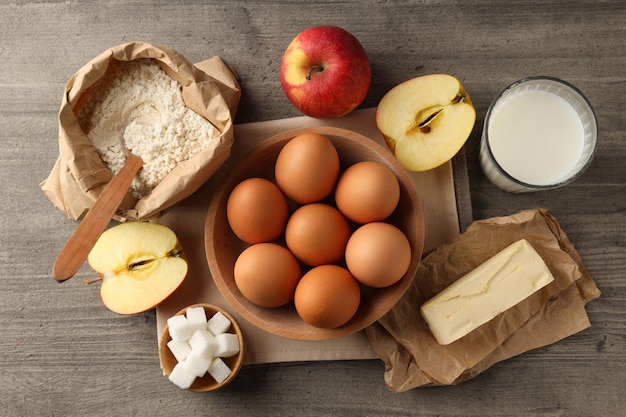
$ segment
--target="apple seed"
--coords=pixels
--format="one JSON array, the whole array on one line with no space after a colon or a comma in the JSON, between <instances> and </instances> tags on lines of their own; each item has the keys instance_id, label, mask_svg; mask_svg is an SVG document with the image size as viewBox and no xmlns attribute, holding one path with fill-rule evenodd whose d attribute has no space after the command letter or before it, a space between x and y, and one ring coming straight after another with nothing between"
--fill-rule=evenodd
<instances>
[{"instance_id":1,"label":"apple seed","mask_svg":"<svg viewBox=\"0 0 626 417\"><path fill-rule=\"evenodd\" d=\"M156 258L152 258L154 259L147 259L135 262L129 263L128 267L126 268L130 271L134 271L147 264L156 260ZM179 249L174 248L165 256L168 257L178 257L181 255L182 251Z\"/></svg>"},{"instance_id":2,"label":"apple seed","mask_svg":"<svg viewBox=\"0 0 626 417\"><path fill-rule=\"evenodd\" d=\"M423 120L422 122L418 123L417 127L422 133L426 133L430 132L430 126L427 125L449 105L456 104L463 101L466 96L465 94L458 94L452 101L441 108L432 113Z\"/></svg>"}]
</instances>

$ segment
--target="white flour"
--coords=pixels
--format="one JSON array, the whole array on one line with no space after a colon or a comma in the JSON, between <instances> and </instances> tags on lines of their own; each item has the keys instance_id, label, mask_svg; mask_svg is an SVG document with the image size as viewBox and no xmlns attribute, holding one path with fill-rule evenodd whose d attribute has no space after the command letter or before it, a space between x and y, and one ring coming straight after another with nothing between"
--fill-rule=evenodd
<instances>
[{"instance_id":1,"label":"white flour","mask_svg":"<svg viewBox=\"0 0 626 417\"><path fill-rule=\"evenodd\" d=\"M144 165L131 184L131 193L138 198L145 196L178 164L210 146L219 136L219 132L209 121L185 106L180 85L149 58L126 62L113 61L105 76L89 89L76 107L78 121L106 165L116 174L125 164L127 148L144 161Z\"/></svg>"}]
</instances>

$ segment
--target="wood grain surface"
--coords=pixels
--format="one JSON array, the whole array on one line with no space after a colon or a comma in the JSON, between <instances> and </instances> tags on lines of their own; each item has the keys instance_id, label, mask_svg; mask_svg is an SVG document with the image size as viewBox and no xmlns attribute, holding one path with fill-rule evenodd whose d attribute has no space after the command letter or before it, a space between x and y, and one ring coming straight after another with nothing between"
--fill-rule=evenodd
<instances>
[{"instance_id":1,"label":"wood grain surface","mask_svg":"<svg viewBox=\"0 0 626 417\"><path fill-rule=\"evenodd\" d=\"M285 1L181 0L43 1L7 0L0 3L0 216L0 416L206 416L210 415L299 416L626 416L626 213L626 3L619 0L591 1L393 1L373 0L332 2ZM361 40L369 55L374 73L371 89L362 107L374 107L389 88L411 77L439 71L461 78L477 109L477 124L464 150L474 219L511 214L527 208L545 207L554 215L575 245L603 294L587 306L592 327L560 342L499 363L477 377L458 386L422 388L399 394L390 393L383 380L384 366L380 360L311 362L244 367L235 381L223 390L202 394L181 391L161 375L156 344L154 311L128 317L109 312L99 301L99 286L82 283L95 274L85 265L72 280L58 284L50 272L56 256L77 225L52 206L39 187L58 157L57 115L65 82L87 61L112 45L138 40L171 46L195 63L218 54L238 72L243 90L236 123L278 119L299 115L281 91L278 74L282 53L293 37L305 28L320 23L345 27ZM582 90L594 106L600 128L600 144L592 166L576 182L561 189L523 195L501 192L484 177L478 163L478 146L485 114L491 100L509 83L529 75L551 75L567 80Z\"/></svg>"}]
</instances>

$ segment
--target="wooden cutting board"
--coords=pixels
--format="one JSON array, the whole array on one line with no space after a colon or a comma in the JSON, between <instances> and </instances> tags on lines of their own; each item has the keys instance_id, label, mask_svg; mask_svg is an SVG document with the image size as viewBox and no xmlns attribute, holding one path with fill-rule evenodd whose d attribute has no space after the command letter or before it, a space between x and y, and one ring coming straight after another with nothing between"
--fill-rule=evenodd
<instances>
[{"instance_id":1,"label":"wooden cutting board","mask_svg":"<svg viewBox=\"0 0 626 417\"><path fill-rule=\"evenodd\" d=\"M230 158L211 180L190 197L177 205L163 216L159 222L173 229L181 241L190 265L190 272L180 289L157 308L157 335L161 333L167 319L181 309L191 304L203 302L221 306L233 315L242 329L247 345L246 364L322 360L372 359L376 357L364 332L328 341L300 341L282 338L259 329L237 314L220 294L210 274L204 250L204 225L212 192L220 180L241 157L261 141L283 131L300 127L325 125L344 128L358 132L384 145L383 140L375 125L375 108L355 111L345 117L334 120L320 120L304 116L287 119L235 125L235 141ZM410 174L422 202L425 220L425 243L424 254L452 240L472 222L470 194L464 153L460 152L451 162L430 171Z\"/></svg>"}]
</instances>

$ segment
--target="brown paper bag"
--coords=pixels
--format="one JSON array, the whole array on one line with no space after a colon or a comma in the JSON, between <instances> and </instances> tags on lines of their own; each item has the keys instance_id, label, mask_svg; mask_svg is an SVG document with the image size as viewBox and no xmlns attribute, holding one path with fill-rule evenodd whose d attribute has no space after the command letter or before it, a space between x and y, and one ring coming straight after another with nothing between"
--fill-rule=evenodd
<instances>
[{"instance_id":1,"label":"brown paper bag","mask_svg":"<svg viewBox=\"0 0 626 417\"><path fill-rule=\"evenodd\" d=\"M391 391L398 392L425 385L444 385L457 384L475 376L495 363L532 349L550 344L584 329L590 325L584 308L586 303L598 297L600 293L578 254L554 218L542 209L524 211L512 216L502 217L475 222L451 244L441 246L424 258L416 274L414 282L403 298L392 310L366 331L376 353L385 363L385 381ZM421 304L507 246L520 238L527 239L547 264L555 278L551 284L454 343L444 346L438 344L418 310Z\"/></svg>"},{"instance_id":2,"label":"brown paper bag","mask_svg":"<svg viewBox=\"0 0 626 417\"><path fill-rule=\"evenodd\" d=\"M154 189L151 193L140 199L127 195L115 216L116 220L145 220L159 217L163 211L190 195L212 176L229 156L233 140L233 123L240 96L240 89L236 75L218 56L194 65L171 48L142 42L132 42L110 48L87 63L72 76L66 86L59 114L59 144L60 154L48 178L41 183L41 188L51 201L71 219L80 219L94 202L113 175L103 162L79 125L73 110L83 93L104 75L111 59L126 61L144 58L152 58L174 79L180 83L185 104L213 124L221 134L217 145L197 154L192 158L176 166Z\"/></svg>"}]
</instances>

